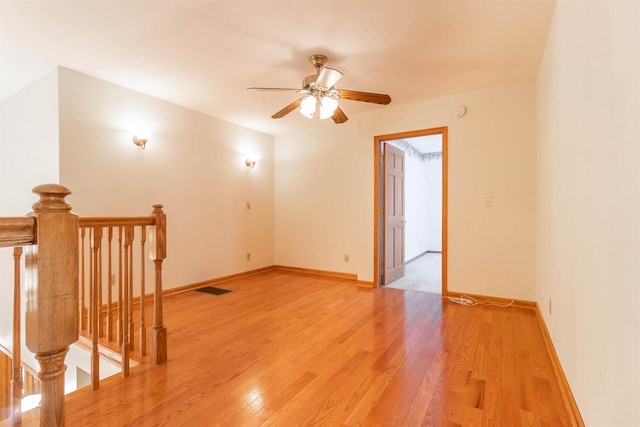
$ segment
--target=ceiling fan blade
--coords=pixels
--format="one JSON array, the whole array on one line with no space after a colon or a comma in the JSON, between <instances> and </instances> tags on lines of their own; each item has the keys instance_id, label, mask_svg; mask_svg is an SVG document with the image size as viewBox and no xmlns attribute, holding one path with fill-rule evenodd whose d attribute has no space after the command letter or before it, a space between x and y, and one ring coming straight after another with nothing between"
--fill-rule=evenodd
<instances>
[{"instance_id":1,"label":"ceiling fan blade","mask_svg":"<svg viewBox=\"0 0 640 427\"><path fill-rule=\"evenodd\" d=\"M334 86L340 79L344 74L339 71L331 68L325 67L321 69L321 70L316 80L316 87L321 88L319 89L327 90Z\"/></svg>"},{"instance_id":2,"label":"ceiling fan blade","mask_svg":"<svg viewBox=\"0 0 640 427\"><path fill-rule=\"evenodd\" d=\"M332 117L334 123L339 124L346 122L348 118L341 108L337 107Z\"/></svg>"},{"instance_id":3,"label":"ceiling fan blade","mask_svg":"<svg viewBox=\"0 0 640 427\"><path fill-rule=\"evenodd\" d=\"M355 91L349 90L338 90L340 99L344 99L386 105L390 103L391 99L389 95L383 94L364 92Z\"/></svg>"},{"instance_id":4,"label":"ceiling fan blade","mask_svg":"<svg viewBox=\"0 0 640 427\"><path fill-rule=\"evenodd\" d=\"M290 91L299 92L303 91L301 89L287 88L280 88L260 87L251 87L246 89L246 90L251 91Z\"/></svg>"},{"instance_id":5,"label":"ceiling fan blade","mask_svg":"<svg viewBox=\"0 0 640 427\"><path fill-rule=\"evenodd\" d=\"M274 118L272 119L276 119L284 117L284 116L300 107L301 101L301 99L298 99L285 107L270 117Z\"/></svg>"}]
</instances>

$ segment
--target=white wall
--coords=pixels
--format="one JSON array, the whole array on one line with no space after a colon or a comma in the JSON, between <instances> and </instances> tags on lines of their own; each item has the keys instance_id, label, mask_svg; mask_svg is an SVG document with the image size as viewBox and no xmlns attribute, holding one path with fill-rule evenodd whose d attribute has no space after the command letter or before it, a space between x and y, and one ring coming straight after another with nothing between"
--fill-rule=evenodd
<instances>
[{"instance_id":1,"label":"white wall","mask_svg":"<svg viewBox=\"0 0 640 427\"><path fill-rule=\"evenodd\" d=\"M428 221L428 208L427 163L415 156L411 156L409 152L405 152L405 261L408 261L427 251Z\"/></svg>"},{"instance_id":2,"label":"white wall","mask_svg":"<svg viewBox=\"0 0 640 427\"><path fill-rule=\"evenodd\" d=\"M58 119L58 73L55 69L17 93L7 98L1 103L0 172L0 215L5 216L22 216L31 210L31 206L38 198L30 191L37 185L45 183L57 183L59 178L58 155L59 148Z\"/></svg>"},{"instance_id":3,"label":"white wall","mask_svg":"<svg viewBox=\"0 0 640 427\"><path fill-rule=\"evenodd\" d=\"M408 261L428 251L437 252L442 251L442 159L423 161L406 153L405 164L405 260Z\"/></svg>"},{"instance_id":4,"label":"white wall","mask_svg":"<svg viewBox=\"0 0 640 427\"><path fill-rule=\"evenodd\" d=\"M163 285L165 289L273 265L273 203L274 197L273 174L273 137L199 113L66 69L60 69L60 181L74 192L69 198L75 212L84 216L101 216L150 215L153 203L162 203L168 218L168 257L164 265ZM132 143L133 130L141 128L154 130L144 151ZM244 158L253 152L261 158L252 171L244 165ZM251 252L251 261L246 260L246 252ZM251 210L246 210L246 202L251 202Z\"/></svg>"},{"instance_id":5,"label":"white wall","mask_svg":"<svg viewBox=\"0 0 640 427\"><path fill-rule=\"evenodd\" d=\"M426 220L427 224L426 245L426 250L434 252L438 252L442 251L442 159L432 160L426 162L426 191L428 199L426 204L427 206L427 213Z\"/></svg>"},{"instance_id":6,"label":"white wall","mask_svg":"<svg viewBox=\"0 0 640 427\"><path fill-rule=\"evenodd\" d=\"M277 264L355 273L362 280L373 281L373 137L379 135L444 126L449 126L449 290L534 300L535 294L535 84L532 82L435 99L407 105L381 107L372 112L352 117L345 124L337 126L330 121L309 122L308 133L276 137L275 210L275 259ZM465 104L470 112L463 118L455 118L451 112L458 104ZM484 195L493 195L493 208L483 207ZM345 263L342 256L350 252L351 262Z\"/></svg>"},{"instance_id":7,"label":"white wall","mask_svg":"<svg viewBox=\"0 0 640 427\"><path fill-rule=\"evenodd\" d=\"M640 426L640 197L640 12L640 2L578 2L558 1L538 79L538 280L537 299L586 426ZM552 299L552 314L547 306Z\"/></svg>"},{"instance_id":8,"label":"white wall","mask_svg":"<svg viewBox=\"0 0 640 427\"><path fill-rule=\"evenodd\" d=\"M58 152L59 148L58 119L58 71L53 71L1 102L0 173L0 216L22 216L31 211L32 204L38 199L32 192L32 188L42 183L58 183L59 173ZM0 249L0 299L2 306L0 313L0 344L12 350L12 335L13 267L12 250L8 248ZM28 365L35 368L39 366L30 352L23 346L23 358ZM24 315L22 322L24 332ZM25 301L24 294L21 301Z\"/></svg>"}]
</instances>

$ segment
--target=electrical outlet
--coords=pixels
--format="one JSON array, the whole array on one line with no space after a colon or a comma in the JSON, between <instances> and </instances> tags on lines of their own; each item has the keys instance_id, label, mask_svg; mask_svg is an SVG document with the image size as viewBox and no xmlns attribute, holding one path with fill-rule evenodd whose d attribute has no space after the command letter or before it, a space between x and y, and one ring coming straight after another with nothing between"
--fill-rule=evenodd
<instances>
[{"instance_id":1,"label":"electrical outlet","mask_svg":"<svg viewBox=\"0 0 640 427\"><path fill-rule=\"evenodd\" d=\"M549 297L548 308L549 315L552 315L552 299L550 298Z\"/></svg>"},{"instance_id":2,"label":"electrical outlet","mask_svg":"<svg viewBox=\"0 0 640 427\"><path fill-rule=\"evenodd\" d=\"M246 255L246 260L249 261L251 260L251 255L248 251Z\"/></svg>"},{"instance_id":3,"label":"electrical outlet","mask_svg":"<svg viewBox=\"0 0 640 427\"><path fill-rule=\"evenodd\" d=\"M493 199L491 195L488 195L484 197L484 207L492 207L493 203Z\"/></svg>"},{"instance_id":4,"label":"electrical outlet","mask_svg":"<svg viewBox=\"0 0 640 427\"><path fill-rule=\"evenodd\" d=\"M350 260L350 256L349 254L345 254L344 257L344 262L349 262Z\"/></svg>"}]
</instances>

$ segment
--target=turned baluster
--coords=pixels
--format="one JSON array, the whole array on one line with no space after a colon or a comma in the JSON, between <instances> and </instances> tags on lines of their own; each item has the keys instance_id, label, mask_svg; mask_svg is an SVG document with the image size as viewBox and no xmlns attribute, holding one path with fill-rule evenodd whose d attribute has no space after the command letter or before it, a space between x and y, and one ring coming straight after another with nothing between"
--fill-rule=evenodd
<instances>
[{"instance_id":1,"label":"turned baluster","mask_svg":"<svg viewBox=\"0 0 640 427\"><path fill-rule=\"evenodd\" d=\"M94 296L91 309L92 317L91 315L92 341L91 370L91 379L93 391L99 389L99 353L98 349L99 329L99 324L101 316L99 293L101 270L100 266L101 262L99 258L101 253L100 249L102 237L102 227L93 227L91 234L91 246L93 263L92 278L91 282Z\"/></svg>"},{"instance_id":2,"label":"turned baluster","mask_svg":"<svg viewBox=\"0 0 640 427\"><path fill-rule=\"evenodd\" d=\"M91 244L92 238L93 228L89 228L89 253L88 260L89 264L88 267L89 271L88 278L88 307L87 332L91 334L94 333L92 320L94 315L93 310L94 290L94 286L93 281L94 277L93 273L94 269L93 261L93 257L91 254Z\"/></svg>"},{"instance_id":3,"label":"turned baluster","mask_svg":"<svg viewBox=\"0 0 640 427\"><path fill-rule=\"evenodd\" d=\"M128 281L129 289L128 288L129 298L129 303L127 307L128 311L128 316L129 322L128 326L129 332L129 348L132 352L135 348L134 341L135 341L134 330L133 301L134 285L133 262L134 232L134 226L127 226L125 229L126 238L129 243L129 249L125 256L129 257L129 269L124 273L129 275Z\"/></svg>"},{"instance_id":4,"label":"turned baluster","mask_svg":"<svg viewBox=\"0 0 640 427\"><path fill-rule=\"evenodd\" d=\"M36 186L33 191L41 197L33 206L33 214L36 218L36 244L25 248L26 273L25 278L26 304L26 346L33 352L41 367L38 376L41 382L42 396L40 418L40 426L64 426L64 373L66 369L64 361L69 345L78 340L78 242L78 217L71 212L71 206L63 199L71 193L68 188L54 184Z\"/></svg>"},{"instance_id":5,"label":"turned baluster","mask_svg":"<svg viewBox=\"0 0 640 427\"><path fill-rule=\"evenodd\" d=\"M94 315L93 308L93 301L96 297L96 294L94 293L95 287L93 283L95 276L93 273L93 269L97 267L93 263L93 256L91 248L91 243L93 239L93 228L90 228L89 231L89 304L87 309L88 313L87 318L87 330L90 334L97 333L93 328L93 322L92 320Z\"/></svg>"},{"instance_id":6,"label":"turned baluster","mask_svg":"<svg viewBox=\"0 0 640 427\"><path fill-rule=\"evenodd\" d=\"M14 290L13 313L13 340L12 375L11 379L12 389L12 419L13 425L21 425L21 404L23 383L22 378L21 353L21 346L20 299L20 264L22 253L22 247L14 247L13 253L14 261Z\"/></svg>"},{"instance_id":7,"label":"turned baluster","mask_svg":"<svg viewBox=\"0 0 640 427\"><path fill-rule=\"evenodd\" d=\"M117 327L118 335L118 344L123 345L124 328L123 305L123 239L122 241L123 234L122 232L123 230L121 226L118 229L118 311L118 329Z\"/></svg>"},{"instance_id":8,"label":"turned baluster","mask_svg":"<svg viewBox=\"0 0 640 427\"><path fill-rule=\"evenodd\" d=\"M112 308L112 248L113 228L108 226L108 232L107 236L108 244L108 263L107 296L107 339L109 342L113 341L113 328L112 321L113 323Z\"/></svg>"},{"instance_id":9,"label":"turned baluster","mask_svg":"<svg viewBox=\"0 0 640 427\"><path fill-rule=\"evenodd\" d=\"M155 272L154 305L154 325L152 329L152 361L157 364L163 363L167 361L167 333L166 328L163 323L162 302L162 267L163 261L166 257L166 216L162 210L163 205L156 204L152 213L155 217L155 228L154 241L152 247L152 258L154 262Z\"/></svg>"},{"instance_id":10,"label":"turned baluster","mask_svg":"<svg viewBox=\"0 0 640 427\"><path fill-rule=\"evenodd\" d=\"M142 225L141 228L141 250L140 254L141 266L140 301L140 324L139 328L140 346L140 352L141 356L146 356L146 334L145 307L145 253L146 231L146 226Z\"/></svg>"},{"instance_id":11,"label":"turned baluster","mask_svg":"<svg viewBox=\"0 0 640 427\"><path fill-rule=\"evenodd\" d=\"M81 242L80 257L80 311L80 328L84 330L87 328L87 309L85 303L85 228L83 227L80 231Z\"/></svg>"},{"instance_id":12,"label":"turned baluster","mask_svg":"<svg viewBox=\"0 0 640 427\"><path fill-rule=\"evenodd\" d=\"M130 339L129 316L129 305L131 304L130 281L130 258L129 254L131 250L132 244L131 240L133 236L128 231L129 227L126 226L124 236L124 253L123 257L124 261L123 270L122 274L124 278L124 282L122 288L123 299L122 314L122 375L126 377L129 375L129 357L131 338Z\"/></svg>"},{"instance_id":13,"label":"turned baluster","mask_svg":"<svg viewBox=\"0 0 640 427\"><path fill-rule=\"evenodd\" d=\"M97 284L95 285L95 290L94 294L97 300L96 307L98 320L96 332L100 337L104 337L105 321L105 313L102 308L103 306L103 277L102 248L101 241L103 233L102 227L95 227L96 231L99 229L100 238L98 240L98 253L94 260L94 264L97 271Z\"/></svg>"}]
</instances>

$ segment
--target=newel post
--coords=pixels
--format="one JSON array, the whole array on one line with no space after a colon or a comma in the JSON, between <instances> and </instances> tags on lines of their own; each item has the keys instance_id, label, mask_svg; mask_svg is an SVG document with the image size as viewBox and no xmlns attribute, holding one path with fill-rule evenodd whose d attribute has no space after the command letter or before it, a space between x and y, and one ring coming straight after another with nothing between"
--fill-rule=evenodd
<instances>
[{"instance_id":1,"label":"newel post","mask_svg":"<svg viewBox=\"0 0 640 427\"><path fill-rule=\"evenodd\" d=\"M152 251L152 258L154 262L155 272L154 307L154 325L152 329L152 357L153 363L158 364L163 363L167 361L167 330L163 323L162 302L162 267L163 261L166 257L166 216L162 210L163 205L155 204L152 214L155 218L155 233Z\"/></svg>"},{"instance_id":2,"label":"newel post","mask_svg":"<svg viewBox=\"0 0 640 427\"><path fill-rule=\"evenodd\" d=\"M68 188L55 184L47 184L34 187L33 192L39 195L40 199L33 206L32 215L36 217L36 244L25 248L26 255L25 259L26 269L25 279L26 297L26 345L33 352L41 367L38 377L41 382L42 399L40 417L40 426L63 426L65 422L64 411L64 375L66 368L64 361L69 345L78 340L78 313L78 217L71 212L71 207L64 198L72 192Z\"/></svg>"}]
</instances>

